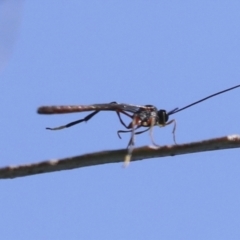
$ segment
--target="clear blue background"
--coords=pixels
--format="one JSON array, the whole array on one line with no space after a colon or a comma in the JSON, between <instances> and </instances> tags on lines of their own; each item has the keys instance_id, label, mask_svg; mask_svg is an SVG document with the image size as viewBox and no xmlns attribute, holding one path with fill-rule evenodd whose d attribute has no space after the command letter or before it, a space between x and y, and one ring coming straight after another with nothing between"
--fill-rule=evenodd
<instances>
[{"instance_id":1,"label":"clear blue background","mask_svg":"<svg viewBox=\"0 0 240 240\"><path fill-rule=\"evenodd\" d=\"M113 101L135 104L153 104L162 109L171 110L176 107L182 107L208 95L240 83L240 1L57 1L22 1L0 1L0 48L1 52L0 95L1 120L0 129L1 166L15 165L71 156L103 150L125 148L130 136L125 134L121 141L117 136L116 131L123 128L114 113L103 112L88 122L57 132L46 131L45 127L55 127L85 117L85 113L77 114L46 116L37 115L36 110L39 105L107 103ZM239 149L234 149L147 160L133 163L127 169L123 169L121 164L111 164L0 181L0 230L2 239L172 239L240 239L240 168ZM240 133L240 88L173 115L177 122L176 138L179 144L232 134ZM162 129L155 127L154 132L156 141L162 145L173 143L171 126ZM147 133L136 137L137 146L151 144Z\"/></svg>"}]
</instances>

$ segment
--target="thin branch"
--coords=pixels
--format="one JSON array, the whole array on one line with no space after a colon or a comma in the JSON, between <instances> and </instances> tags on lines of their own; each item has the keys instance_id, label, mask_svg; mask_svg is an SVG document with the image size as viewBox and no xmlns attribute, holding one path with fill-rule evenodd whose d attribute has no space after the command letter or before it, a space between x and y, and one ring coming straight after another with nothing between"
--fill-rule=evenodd
<instances>
[{"instance_id":1,"label":"thin branch","mask_svg":"<svg viewBox=\"0 0 240 240\"><path fill-rule=\"evenodd\" d=\"M11 166L0 168L0 179L4 179L20 177L28 176L36 174L45 173L64 170L68 170L77 168L109 163L114 163L123 162L124 158L127 153L127 149L116 150L104 151L72 157L61 159L57 159L39 162L30 164L15 166ZM231 135L229 136L196 142L178 145L165 146L156 148L145 146L146 147L135 148L132 157L131 162L145 159L178 155L208 151L216 150L220 150L240 147L240 135Z\"/></svg>"}]
</instances>

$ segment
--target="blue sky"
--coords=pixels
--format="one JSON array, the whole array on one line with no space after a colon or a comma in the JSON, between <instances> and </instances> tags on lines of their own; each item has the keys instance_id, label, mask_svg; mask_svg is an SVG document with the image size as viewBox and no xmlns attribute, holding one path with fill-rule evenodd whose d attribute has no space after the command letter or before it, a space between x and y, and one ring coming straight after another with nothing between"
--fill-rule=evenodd
<instances>
[{"instance_id":1,"label":"blue sky","mask_svg":"<svg viewBox=\"0 0 240 240\"><path fill-rule=\"evenodd\" d=\"M44 116L35 114L39 105L107 103L113 101L135 104L152 104L161 109L171 110L176 107L182 107L208 95L240 83L240 1L40 1L0 1L0 57L1 155L1 166L15 165L71 156L103 150L125 148L130 137L126 135L120 140L115 133L122 127L114 113L103 112L90 121L65 130L54 132L46 131L44 127L53 127L79 119L87 114ZM112 164L32 176L10 180L1 180L0 211L1 216L0 225L2 239L239 239L240 197L240 174L239 149L234 149L147 160L133 163L127 169L123 169L121 164ZM182 143L240 133L240 88L232 91L173 115L177 122L176 137L178 143ZM170 126L162 129L154 128L154 137L160 145L173 144ZM151 142L148 133L137 136L136 146L147 145Z\"/></svg>"}]
</instances>

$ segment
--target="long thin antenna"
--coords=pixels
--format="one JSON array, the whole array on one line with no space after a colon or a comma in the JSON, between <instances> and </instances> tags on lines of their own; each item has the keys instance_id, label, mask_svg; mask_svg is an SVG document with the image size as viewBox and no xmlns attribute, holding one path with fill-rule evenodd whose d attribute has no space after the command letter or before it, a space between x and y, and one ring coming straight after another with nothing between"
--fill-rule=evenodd
<instances>
[{"instance_id":1,"label":"long thin antenna","mask_svg":"<svg viewBox=\"0 0 240 240\"><path fill-rule=\"evenodd\" d=\"M168 115L171 115L181 111L192 106L204 101L208 99L221 94L234 89L240 87L240 85L237 85L228 89L226 89L222 91L216 93L202 99L191 104L179 109L177 108L169 112L168 111Z\"/></svg>"}]
</instances>

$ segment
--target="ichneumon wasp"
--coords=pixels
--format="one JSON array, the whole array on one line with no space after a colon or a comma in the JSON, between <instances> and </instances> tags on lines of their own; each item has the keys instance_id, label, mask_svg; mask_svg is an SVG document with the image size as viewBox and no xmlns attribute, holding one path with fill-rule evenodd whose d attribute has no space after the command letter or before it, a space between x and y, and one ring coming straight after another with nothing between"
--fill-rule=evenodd
<instances>
[{"instance_id":1,"label":"ichneumon wasp","mask_svg":"<svg viewBox=\"0 0 240 240\"><path fill-rule=\"evenodd\" d=\"M112 111L116 112L120 122L127 130L119 130L117 133L120 139L121 138L120 133L126 133L131 132L131 136L127 147L128 151L125 160L125 165L129 163L132 153L134 146L134 139L135 135L141 134L149 130L152 144L159 147L155 142L153 138L152 131L154 126L163 127L172 124L174 125L172 133L173 133L173 139L176 145L175 137L176 123L175 118L169 121L169 116L186 109L190 107L206 100L213 97L234 89L240 87L240 84L208 96L204 98L190 104L182 108L176 108L168 112L165 110L158 110L155 106L151 105L135 105L113 102L105 104L80 105L54 106L43 106L38 108L37 112L40 114L55 114L74 113L79 112L94 111L85 117L85 118L69 123L65 125L53 128L45 128L51 130L59 130L73 126L82 122L86 122L89 120L101 111ZM131 118L131 122L127 124L121 119L121 113ZM140 131L135 131L142 127L147 129Z\"/></svg>"}]
</instances>

